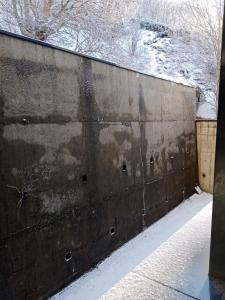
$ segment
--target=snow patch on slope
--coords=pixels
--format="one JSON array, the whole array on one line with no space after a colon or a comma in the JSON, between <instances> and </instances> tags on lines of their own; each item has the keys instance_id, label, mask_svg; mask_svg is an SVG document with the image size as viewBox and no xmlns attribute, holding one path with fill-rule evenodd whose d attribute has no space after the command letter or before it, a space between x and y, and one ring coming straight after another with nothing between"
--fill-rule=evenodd
<instances>
[{"instance_id":1,"label":"snow patch on slope","mask_svg":"<svg viewBox=\"0 0 225 300\"><path fill-rule=\"evenodd\" d=\"M118 53L112 50L112 54L106 58L121 66L130 68L149 75L174 82L194 87L202 92L199 99L200 105L198 105L197 117L208 119L216 119L217 115L216 110L216 98L215 94L216 86L212 76L206 68L206 65L201 56L196 50L196 46L178 37L172 36L161 36L158 32L141 29L139 31L139 39L136 51L133 55L129 52L130 36L124 37L120 40L121 47L123 50Z\"/></svg>"}]
</instances>

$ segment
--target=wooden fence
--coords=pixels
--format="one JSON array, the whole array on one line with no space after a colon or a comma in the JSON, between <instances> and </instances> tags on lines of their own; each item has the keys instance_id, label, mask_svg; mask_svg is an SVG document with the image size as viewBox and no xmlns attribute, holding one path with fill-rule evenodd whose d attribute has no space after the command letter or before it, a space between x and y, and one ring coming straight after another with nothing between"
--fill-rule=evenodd
<instances>
[{"instance_id":1,"label":"wooden fence","mask_svg":"<svg viewBox=\"0 0 225 300\"><path fill-rule=\"evenodd\" d=\"M197 143L198 155L199 183L202 190L206 192L213 193L214 177L215 158L216 138L217 125L217 121L207 120L196 120L197 136Z\"/></svg>"}]
</instances>

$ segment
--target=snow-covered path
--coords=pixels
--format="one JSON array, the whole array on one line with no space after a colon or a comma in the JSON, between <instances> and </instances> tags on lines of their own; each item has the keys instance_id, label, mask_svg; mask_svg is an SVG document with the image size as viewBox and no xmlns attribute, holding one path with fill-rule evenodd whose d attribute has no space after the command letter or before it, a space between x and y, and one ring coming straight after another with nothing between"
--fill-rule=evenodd
<instances>
[{"instance_id":1,"label":"snow-covered path","mask_svg":"<svg viewBox=\"0 0 225 300\"><path fill-rule=\"evenodd\" d=\"M96 268L79 279L51 299L54 300L95 300L101 298L105 300L135 299L166 299L170 300L191 299L200 299L205 300L222 298L212 298L212 293L207 274L208 270L211 219L212 199L211 195L204 193L200 195L195 195L183 203L159 221L115 252L110 257L105 260Z\"/></svg>"}]
</instances>

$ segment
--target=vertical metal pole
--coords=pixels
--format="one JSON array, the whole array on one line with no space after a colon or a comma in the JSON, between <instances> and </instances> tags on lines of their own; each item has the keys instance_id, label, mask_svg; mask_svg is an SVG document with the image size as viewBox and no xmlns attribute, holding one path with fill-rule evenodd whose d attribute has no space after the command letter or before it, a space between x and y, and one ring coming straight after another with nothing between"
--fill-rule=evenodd
<instances>
[{"instance_id":1,"label":"vertical metal pole","mask_svg":"<svg viewBox=\"0 0 225 300\"><path fill-rule=\"evenodd\" d=\"M210 267L209 274L214 277L225 279L225 20L223 20L223 29L222 46L221 67L220 74L219 97L218 117L217 132L216 158L215 171L215 178L214 193L213 206L212 227L211 246L210 263Z\"/></svg>"}]
</instances>

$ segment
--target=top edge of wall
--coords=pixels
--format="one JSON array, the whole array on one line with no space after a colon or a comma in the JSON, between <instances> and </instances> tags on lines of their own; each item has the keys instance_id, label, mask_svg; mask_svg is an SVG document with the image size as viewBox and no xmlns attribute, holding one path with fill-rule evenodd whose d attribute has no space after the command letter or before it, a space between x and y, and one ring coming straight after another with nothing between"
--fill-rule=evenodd
<instances>
[{"instance_id":1,"label":"top edge of wall","mask_svg":"<svg viewBox=\"0 0 225 300\"><path fill-rule=\"evenodd\" d=\"M42 46L53 49L65 52L71 54L86 58L95 61L109 65L125 70L127 70L138 74L147 76L149 77L158 79L163 81L170 82L174 84L183 86L188 87L193 89L197 88L195 86L187 84L181 82L177 82L172 80L159 77L142 72L138 71L134 69L124 67L117 64L94 57L76 52L62 47L58 46L45 42L35 39L25 36L7 31L0 29L0 35L3 35L11 37Z\"/></svg>"},{"instance_id":2,"label":"top edge of wall","mask_svg":"<svg viewBox=\"0 0 225 300\"><path fill-rule=\"evenodd\" d=\"M208 119L198 118L197 117L196 122L217 122L217 119Z\"/></svg>"}]
</instances>

